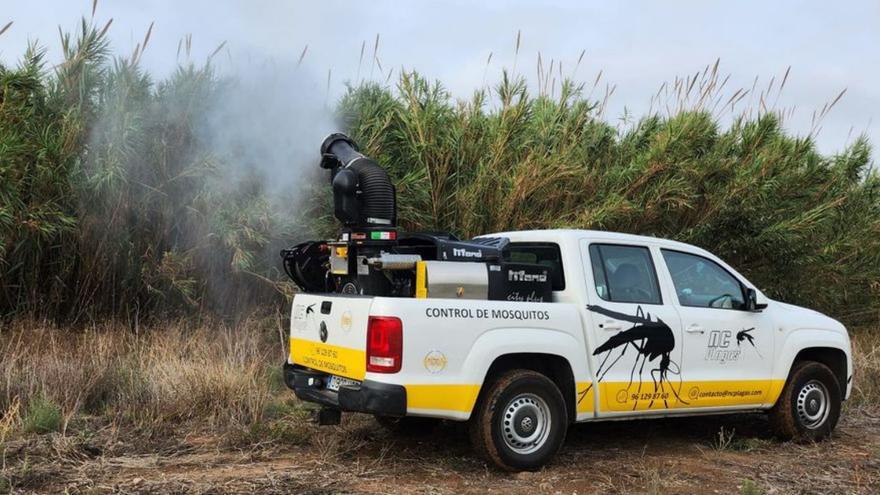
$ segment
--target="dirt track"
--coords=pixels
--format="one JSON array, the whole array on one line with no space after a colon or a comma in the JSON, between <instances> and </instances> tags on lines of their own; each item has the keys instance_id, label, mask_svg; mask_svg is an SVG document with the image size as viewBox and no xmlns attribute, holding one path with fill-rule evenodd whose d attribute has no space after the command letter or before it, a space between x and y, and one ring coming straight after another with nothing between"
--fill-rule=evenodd
<instances>
[{"instance_id":1,"label":"dirt track","mask_svg":"<svg viewBox=\"0 0 880 495\"><path fill-rule=\"evenodd\" d=\"M769 436L765 418L753 416L717 417L577 425L571 429L563 450L552 465L537 473L505 474L493 470L471 455L465 432L455 425L445 425L428 437L388 439L369 417L350 417L343 426L316 430L305 446L261 446L247 450L222 449L222 439L207 437L180 440L178 444L161 447L162 453L136 453L138 446L123 444L102 452L88 446L88 442L47 448L45 455L31 454L30 479L22 490L41 492L200 493L563 493L880 493L880 418L870 414L845 415L833 441L812 445L781 444ZM66 453L52 458L52 450Z\"/></svg>"}]
</instances>

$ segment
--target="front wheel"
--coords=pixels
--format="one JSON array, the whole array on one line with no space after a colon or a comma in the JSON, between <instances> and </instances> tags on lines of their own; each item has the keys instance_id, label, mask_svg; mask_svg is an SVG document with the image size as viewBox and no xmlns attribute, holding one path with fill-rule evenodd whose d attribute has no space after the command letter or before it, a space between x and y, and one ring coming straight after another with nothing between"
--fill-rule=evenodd
<instances>
[{"instance_id":1,"label":"front wheel","mask_svg":"<svg viewBox=\"0 0 880 495\"><path fill-rule=\"evenodd\" d=\"M807 361L795 364L786 384L775 406L771 411L771 421L777 435L786 440L800 440L817 441L828 437L835 427L840 415L842 395L839 383L831 370L822 363Z\"/></svg>"},{"instance_id":2,"label":"front wheel","mask_svg":"<svg viewBox=\"0 0 880 495\"><path fill-rule=\"evenodd\" d=\"M512 370L501 375L490 387L474 412L470 426L472 443L479 454L499 467L509 471L538 469L550 460L557 452L563 443L567 431L568 423L564 398L556 385L544 375L530 370Z\"/></svg>"}]
</instances>

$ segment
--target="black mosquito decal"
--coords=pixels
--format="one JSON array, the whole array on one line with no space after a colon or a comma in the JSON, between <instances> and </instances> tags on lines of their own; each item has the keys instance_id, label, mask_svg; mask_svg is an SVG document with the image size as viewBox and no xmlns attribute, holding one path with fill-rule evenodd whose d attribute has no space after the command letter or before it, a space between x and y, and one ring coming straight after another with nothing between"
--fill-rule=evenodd
<instances>
[{"instance_id":1,"label":"black mosquito decal","mask_svg":"<svg viewBox=\"0 0 880 495\"><path fill-rule=\"evenodd\" d=\"M750 328L739 331L736 335L737 345L739 346L744 340L748 340L751 345L755 347L754 341L754 337L749 333L754 330L754 327Z\"/></svg>"},{"instance_id":2,"label":"black mosquito decal","mask_svg":"<svg viewBox=\"0 0 880 495\"><path fill-rule=\"evenodd\" d=\"M749 333L756 329L753 327L739 331L736 335L737 346L739 347L744 340L747 340L752 346L761 358L763 358L755 343L755 337Z\"/></svg>"},{"instance_id":3,"label":"black mosquito decal","mask_svg":"<svg viewBox=\"0 0 880 495\"><path fill-rule=\"evenodd\" d=\"M680 377L680 366L669 357L675 346L675 339L672 330L664 321L657 317L656 321L652 321L650 313L645 314L639 305L635 317L593 305L587 305L588 310L617 320L626 321L634 324L631 328L617 333L594 350L593 355L605 354L597 372L597 381L601 382L605 376L618 362L624 355L631 345L637 353L631 370L629 383L626 389L627 395L633 385L636 370L638 366L638 383L633 410L637 409L643 382L642 376L646 361L654 362L660 356L659 365L650 371L654 386L654 390L648 408L652 407L658 391L662 394L664 405L668 409L668 404L665 393L667 385L681 404L689 404L680 397L681 383L677 391L668 378L669 371ZM593 384L591 382L579 395L579 403L585 398ZM620 354L608 365L609 358L615 348L621 348Z\"/></svg>"}]
</instances>

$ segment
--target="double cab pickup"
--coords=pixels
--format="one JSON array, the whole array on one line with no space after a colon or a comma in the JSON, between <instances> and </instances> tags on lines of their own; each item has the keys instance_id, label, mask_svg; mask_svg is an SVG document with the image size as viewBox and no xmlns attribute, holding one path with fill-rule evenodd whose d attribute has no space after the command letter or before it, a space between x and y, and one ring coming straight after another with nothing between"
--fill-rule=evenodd
<instances>
[{"instance_id":1,"label":"double cab pickup","mask_svg":"<svg viewBox=\"0 0 880 495\"><path fill-rule=\"evenodd\" d=\"M695 246L657 238L585 230L538 230L490 234L510 241L504 255L508 261L546 266L553 286L551 302L532 302L527 293L505 300L479 300L454 297L416 297L377 297L336 294L297 294L293 300L285 381L300 399L320 404L325 422L332 422L343 411L369 413L389 428L426 428L439 420L468 421L475 451L507 471L535 469L548 462L563 444L569 425L575 422L726 413L767 412L780 438L818 440L829 436L838 420L842 403L851 393L853 372L849 337L842 323L815 311L775 301L718 257Z\"/></svg>"}]
</instances>

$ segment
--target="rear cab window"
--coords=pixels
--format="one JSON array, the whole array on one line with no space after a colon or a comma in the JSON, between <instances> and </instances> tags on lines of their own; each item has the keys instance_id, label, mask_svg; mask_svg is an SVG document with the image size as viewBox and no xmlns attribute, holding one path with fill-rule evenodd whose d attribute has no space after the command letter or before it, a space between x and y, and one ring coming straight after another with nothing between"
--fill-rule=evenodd
<instances>
[{"instance_id":1,"label":"rear cab window","mask_svg":"<svg viewBox=\"0 0 880 495\"><path fill-rule=\"evenodd\" d=\"M662 304L662 297L652 257L649 248L641 246L592 243L589 247L590 258L596 291L600 298L607 301L622 303L654 304L658 305Z\"/></svg>"},{"instance_id":2,"label":"rear cab window","mask_svg":"<svg viewBox=\"0 0 880 495\"><path fill-rule=\"evenodd\" d=\"M517 263L528 263L546 266L549 270L551 278L552 291L561 291L565 289L565 283L564 272L560 249L558 244L549 242L512 242L506 247L504 256L505 261Z\"/></svg>"}]
</instances>

